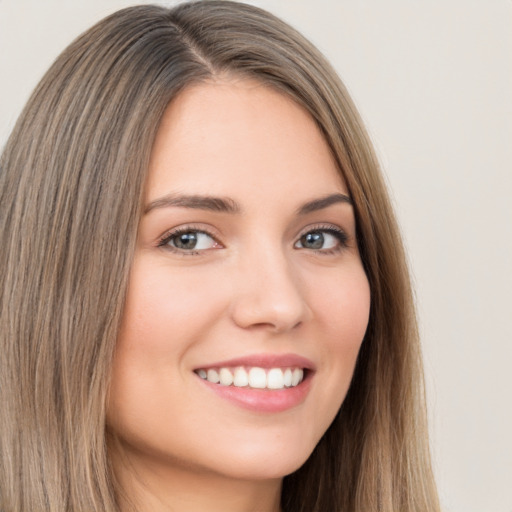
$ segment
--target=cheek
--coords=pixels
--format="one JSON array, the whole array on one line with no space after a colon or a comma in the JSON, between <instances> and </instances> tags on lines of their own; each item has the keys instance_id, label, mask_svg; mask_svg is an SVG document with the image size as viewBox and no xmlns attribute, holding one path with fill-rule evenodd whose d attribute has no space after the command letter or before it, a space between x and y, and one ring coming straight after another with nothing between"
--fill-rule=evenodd
<instances>
[{"instance_id":1,"label":"cheek","mask_svg":"<svg viewBox=\"0 0 512 512\"><path fill-rule=\"evenodd\" d=\"M316 318L319 323L323 341L318 348L322 353L322 359L325 363L325 379L322 383L324 395L322 406L327 413L327 424L333 419L346 395L351 381L359 351L368 325L370 306L370 290L367 278L362 267L325 281L324 293L316 293L314 300L317 305L316 310Z\"/></svg>"},{"instance_id":2,"label":"cheek","mask_svg":"<svg viewBox=\"0 0 512 512\"><path fill-rule=\"evenodd\" d=\"M358 350L364 336L368 324L370 307L370 290L368 281L362 266L356 266L336 276L326 277L322 287L318 287L312 300L316 305L316 314L324 328L328 330L328 348L330 352L335 353L341 350Z\"/></svg>"},{"instance_id":3,"label":"cheek","mask_svg":"<svg viewBox=\"0 0 512 512\"><path fill-rule=\"evenodd\" d=\"M118 336L113 364L109 405L109 417L112 424L112 412L116 414L116 424L128 424L139 422L144 426L148 416L156 411L163 411L168 404L159 402L166 396L156 391L166 389L182 389L190 372L186 370L184 362L189 349L209 332L216 321L221 305L213 283L205 283L204 276L197 272L172 271L160 262L146 259L142 262L135 260L132 269L120 332ZM173 400L179 401L180 397L172 396Z\"/></svg>"},{"instance_id":4,"label":"cheek","mask_svg":"<svg viewBox=\"0 0 512 512\"><path fill-rule=\"evenodd\" d=\"M206 275L200 271L179 271L183 269L170 269L158 261L141 264L134 262L123 318L121 333L118 343L119 348L129 344L133 350L137 347L142 351L152 350L175 353L186 347L187 341L191 343L209 329L218 317L218 312L224 307L220 299L222 282L217 279L217 273L211 271Z\"/></svg>"}]
</instances>

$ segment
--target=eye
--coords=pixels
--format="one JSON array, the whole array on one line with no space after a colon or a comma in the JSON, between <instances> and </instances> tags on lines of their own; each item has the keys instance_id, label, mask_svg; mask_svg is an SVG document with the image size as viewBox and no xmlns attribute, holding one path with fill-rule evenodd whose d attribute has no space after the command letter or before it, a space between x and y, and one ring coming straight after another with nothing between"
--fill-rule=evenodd
<instances>
[{"instance_id":1,"label":"eye","mask_svg":"<svg viewBox=\"0 0 512 512\"><path fill-rule=\"evenodd\" d=\"M182 252L189 252L193 253L204 250L220 247L217 241L210 235L204 231L188 228L176 230L168 234L159 242L158 246L171 249Z\"/></svg>"},{"instance_id":2,"label":"eye","mask_svg":"<svg viewBox=\"0 0 512 512\"><path fill-rule=\"evenodd\" d=\"M307 249L329 253L335 252L340 250L347 246L347 235L341 230L330 227L312 230L303 234L295 244L294 247L298 249Z\"/></svg>"}]
</instances>

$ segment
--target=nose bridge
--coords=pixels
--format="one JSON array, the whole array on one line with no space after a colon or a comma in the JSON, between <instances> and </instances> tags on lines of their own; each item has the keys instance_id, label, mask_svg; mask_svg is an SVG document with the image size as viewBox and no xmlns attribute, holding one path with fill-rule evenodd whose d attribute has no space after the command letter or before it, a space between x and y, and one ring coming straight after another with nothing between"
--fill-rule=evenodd
<instances>
[{"instance_id":1,"label":"nose bridge","mask_svg":"<svg viewBox=\"0 0 512 512\"><path fill-rule=\"evenodd\" d=\"M254 326L266 326L277 331L283 331L295 327L304 320L309 310L304 295L299 276L293 265L291 254L287 254L281 244L260 243L257 247L249 248L241 253L238 263L238 269L233 300L233 320L240 326L246 328Z\"/></svg>"}]
</instances>

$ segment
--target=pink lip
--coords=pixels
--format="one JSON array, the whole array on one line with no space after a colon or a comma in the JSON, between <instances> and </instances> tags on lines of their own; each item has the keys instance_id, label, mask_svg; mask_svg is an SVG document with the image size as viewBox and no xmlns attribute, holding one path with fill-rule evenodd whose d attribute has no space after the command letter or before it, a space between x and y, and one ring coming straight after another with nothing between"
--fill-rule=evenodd
<instances>
[{"instance_id":1,"label":"pink lip","mask_svg":"<svg viewBox=\"0 0 512 512\"><path fill-rule=\"evenodd\" d=\"M259 367L267 369L282 367L280 368L290 367L303 368L309 370L315 370L315 366L312 361L304 357L294 354L255 354L247 356L216 362L206 364L203 366L199 366L195 369L201 369L244 366L245 367Z\"/></svg>"},{"instance_id":2,"label":"pink lip","mask_svg":"<svg viewBox=\"0 0 512 512\"><path fill-rule=\"evenodd\" d=\"M288 410L304 402L310 390L312 380L314 376L314 364L306 358L293 354L278 355L274 354L259 354L212 363L198 367L202 369L239 366L268 368L285 367L303 368L307 370L303 381L297 386L278 390L256 389L215 384L203 379L198 376L202 384L222 398L227 400L238 406L255 412L276 413Z\"/></svg>"}]
</instances>

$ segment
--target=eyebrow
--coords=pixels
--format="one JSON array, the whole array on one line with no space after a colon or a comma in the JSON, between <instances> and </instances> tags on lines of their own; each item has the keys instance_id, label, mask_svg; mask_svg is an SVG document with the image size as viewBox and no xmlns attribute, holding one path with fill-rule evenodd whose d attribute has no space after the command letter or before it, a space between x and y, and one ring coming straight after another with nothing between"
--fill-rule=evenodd
<instances>
[{"instance_id":1,"label":"eyebrow","mask_svg":"<svg viewBox=\"0 0 512 512\"><path fill-rule=\"evenodd\" d=\"M241 209L239 205L233 200L229 198L197 195L175 195L171 194L155 200L150 203L145 209L144 213L146 214L153 210L158 208L177 207L206 210L209 211L229 213L240 213Z\"/></svg>"},{"instance_id":2,"label":"eyebrow","mask_svg":"<svg viewBox=\"0 0 512 512\"><path fill-rule=\"evenodd\" d=\"M170 194L149 203L143 212L146 214L155 209L171 207L177 207L195 209L233 214L240 213L242 210L239 204L231 198L197 195L180 195ZM307 202L300 207L297 211L297 215L304 215L321 210L338 203L353 204L351 198L345 194L335 193Z\"/></svg>"},{"instance_id":3,"label":"eyebrow","mask_svg":"<svg viewBox=\"0 0 512 512\"><path fill-rule=\"evenodd\" d=\"M320 210L324 209L332 205L339 203L344 203L352 205L353 203L350 197L344 194L336 193L317 199L308 202L304 204L299 208L297 213L300 215L304 215Z\"/></svg>"}]
</instances>

